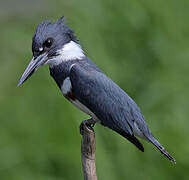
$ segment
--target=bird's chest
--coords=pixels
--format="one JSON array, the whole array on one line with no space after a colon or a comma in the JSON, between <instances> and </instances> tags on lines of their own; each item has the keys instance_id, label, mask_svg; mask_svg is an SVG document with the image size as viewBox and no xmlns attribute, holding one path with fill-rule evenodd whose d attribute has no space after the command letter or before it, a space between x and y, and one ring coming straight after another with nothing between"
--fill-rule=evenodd
<instances>
[{"instance_id":1,"label":"bird's chest","mask_svg":"<svg viewBox=\"0 0 189 180\"><path fill-rule=\"evenodd\" d=\"M67 77L63 82L61 87L61 91L64 97L65 97L73 104L82 111L87 114L91 116L96 119L97 119L96 115L93 113L84 105L78 100L77 99L74 95L73 88L72 90L72 85L69 77Z\"/></svg>"},{"instance_id":2,"label":"bird's chest","mask_svg":"<svg viewBox=\"0 0 189 180\"><path fill-rule=\"evenodd\" d=\"M67 77L63 80L62 85L60 88L61 88L61 91L64 96L65 97L70 101L75 101L76 99L74 95L71 82L69 77Z\"/></svg>"}]
</instances>

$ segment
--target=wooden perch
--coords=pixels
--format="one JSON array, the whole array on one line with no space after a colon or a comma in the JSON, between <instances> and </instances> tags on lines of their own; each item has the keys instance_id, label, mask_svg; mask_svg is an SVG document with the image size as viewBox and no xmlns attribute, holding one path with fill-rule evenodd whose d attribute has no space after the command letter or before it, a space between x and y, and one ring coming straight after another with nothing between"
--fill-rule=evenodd
<instances>
[{"instance_id":1,"label":"wooden perch","mask_svg":"<svg viewBox=\"0 0 189 180\"><path fill-rule=\"evenodd\" d=\"M96 170L95 159L95 133L93 129L89 123L87 122L91 120L85 120L87 121L83 121L80 126L80 134L82 135L81 150L82 165L84 177L84 180L97 180Z\"/></svg>"}]
</instances>

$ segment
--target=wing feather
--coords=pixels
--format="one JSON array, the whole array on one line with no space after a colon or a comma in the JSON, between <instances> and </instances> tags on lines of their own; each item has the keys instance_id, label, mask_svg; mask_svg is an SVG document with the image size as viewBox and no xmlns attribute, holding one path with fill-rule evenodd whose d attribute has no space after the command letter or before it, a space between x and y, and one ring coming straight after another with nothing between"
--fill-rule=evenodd
<instances>
[{"instance_id":1,"label":"wing feather","mask_svg":"<svg viewBox=\"0 0 189 180\"><path fill-rule=\"evenodd\" d=\"M132 108L136 108L134 111L141 112L135 103L123 90L104 74L92 68L88 67L84 67L78 64L72 66L70 73L70 78L72 85L74 95L77 99L94 113L99 119L102 125L106 126L122 135L134 144L141 150L143 151L142 144L135 138L133 133L134 123L135 118L136 118ZM137 116L140 115L138 112ZM142 114L141 117L142 119Z\"/></svg>"}]
</instances>

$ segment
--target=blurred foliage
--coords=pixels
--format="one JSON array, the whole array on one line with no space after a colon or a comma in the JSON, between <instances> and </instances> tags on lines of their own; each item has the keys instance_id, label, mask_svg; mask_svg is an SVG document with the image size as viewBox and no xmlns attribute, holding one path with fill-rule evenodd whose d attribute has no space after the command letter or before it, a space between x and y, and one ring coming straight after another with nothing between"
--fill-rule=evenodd
<instances>
[{"instance_id":1,"label":"blurred foliage","mask_svg":"<svg viewBox=\"0 0 189 180\"><path fill-rule=\"evenodd\" d=\"M75 31L86 53L102 70L125 90L140 106L153 133L157 138L177 160L177 164L173 165L165 158L150 144L143 141L145 149L144 153L139 152L134 146L117 134L99 125L95 126L97 148L96 157L98 178L105 180L120 180L125 179L156 180L179 179L186 180L189 176L189 143L188 139L189 133L188 129L189 125L188 117L189 97L188 73L189 65L189 0L160 0L156 1L138 0L97 0L93 1L83 0L75 0L63 1L59 0L49 1L10 0L4 1L0 0L0 37L1 41L0 50L0 172L0 180L60 180L83 179L80 158L80 143L79 126L80 122L88 117L73 106L63 98L53 79L49 77L48 67L43 67L29 80L20 88L15 87L19 78L32 56L31 51L31 41L36 25L45 19L55 20L63 15L67 18L67 22Z\"/></svg>"}]
</instances>

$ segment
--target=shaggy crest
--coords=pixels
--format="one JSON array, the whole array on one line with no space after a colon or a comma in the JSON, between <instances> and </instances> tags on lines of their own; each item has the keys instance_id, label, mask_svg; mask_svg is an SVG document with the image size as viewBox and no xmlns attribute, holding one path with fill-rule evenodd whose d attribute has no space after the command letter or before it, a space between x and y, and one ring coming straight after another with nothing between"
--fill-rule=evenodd
<instances>
[{"instance_id":1,"label":"shaggy crest","mask_svg":"<svg viewBox=\"0 0 189 180\"><path fill-rule=\"evenodd\" d=\"M62 39L63 36L64 38L64 40L69 42L71 40L77 43L79 42L74 34L74 31L68 27L65 23L65 19L64 17L60 17L56 22L52 23L51 21L47 20L44 21L39 24L36 29L35 33L33 37L32 47L33 51L37 50L41 45L44 41L46 39L51 36L56 38L58 39Z\"/></svg>"}]
</instances>

